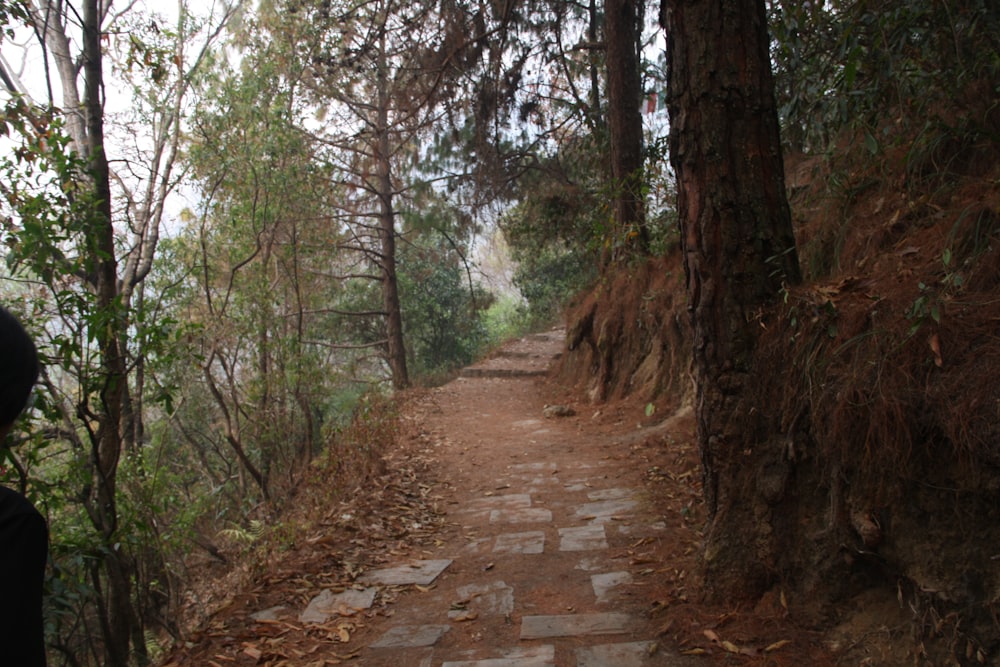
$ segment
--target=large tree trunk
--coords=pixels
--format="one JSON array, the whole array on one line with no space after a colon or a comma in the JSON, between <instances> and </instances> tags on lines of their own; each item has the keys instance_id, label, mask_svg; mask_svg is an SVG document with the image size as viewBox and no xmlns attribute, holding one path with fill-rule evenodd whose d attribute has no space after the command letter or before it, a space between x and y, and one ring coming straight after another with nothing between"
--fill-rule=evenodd
<instances>
[{"instance_id":1,"label":"large tree trunk","mask_svg":"<svg viewBox=\"0 0 1000 667\"><path fill-rule=\"evenodd\" d=\"M611 261L633 254L625 248L643 253L648 250L649 240L645 220L642 170L643 164L643 142L641 108L642 92L639 53L639 0L605 0L605 32L607 63L608 113L614 206L615 236Z\"/></svg>"},{"instance_id":2,"label":"large tree trunk","mask_svg":"<svg viewBox=\"0 0 1000 667\"><path fill-rule=\"evenodd\" d=\"M769 436L764 407L754 403L752 379L754 355L762 308L775 301L784 285L801 281L784 181L763 0L662 0L661 22L668 36L667 48L671 162L678 181L678 205L693 337L698 437L703 466L705 496L710 518L704 557L708 585L721 595L754 596L772 584L774 543L766 508L751 497L757 490L753 485L735 484L739 472L749 466Z\"/></svg>"}]
</instances>

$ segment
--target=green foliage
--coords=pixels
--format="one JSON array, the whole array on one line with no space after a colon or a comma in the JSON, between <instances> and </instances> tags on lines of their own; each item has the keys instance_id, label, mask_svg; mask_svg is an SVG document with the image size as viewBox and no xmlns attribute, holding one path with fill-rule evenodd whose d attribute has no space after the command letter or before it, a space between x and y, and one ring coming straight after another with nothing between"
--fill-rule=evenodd
<instances>
[{"instance_id":1,"label":"green foliage","mask_svg":"<svg viewBox=\"0 0 1000 667\"><path fill-rule=\"evenodd\" d=\"M506 294L495 298L483 314L483 324L487 333L488 346L492 348L497 347L505 341L521 336L531 331L531 324L525 302L511 294Z\"/></svg>"},{"instance_id":2,"label":"green foliage","mask_svg":"<svg viewBox=\"0 0 1000 667\"><path fill-rule=\"evenodd\" d=\"M534 326L547 325L560 316L562 308L576 294L592 285L610 258L628 261L636 254L636 229L617 229L610 206L615 194L607 176L607 139L602 131L591 136L573 138L562 143L557 152L523 175L519 182L519 203L505 214L501 225L517 266L513 279L527 302L528 316ZM646 229L650 253L665 254L678 241L674 190L666 156L666 139L653 137L646 147L641 189L646 207Z\"/></svg>"},{"instance_id":3,"label":"green foliage","mask_svg":"<svg viewBox=\"0 0 1000 667\"><path fill-rule=\"evenodd\" d=\"M118 40L113 43L120 51L114 63L120 63L121 72L127 80L138 74L141 81L136 86L136 93L140 94L146 80L151 80L155 86L162 86L170 80L172 70L178 65L180 57L176 54L176 34L168 27L160 24L155 18L130 13L117 16L117 25L112 26L111 30L128 35L127 40ZM186 8L180 10L186 13Z\"/></svg>"},{"instance_id":4,"label":"green foliage","mask_svg":"<svg viewBox=\"0 0 1000 667\"><path fill-rule=\"evenodd\" d=\"M527 302L528 316L534 325L547 325L557 318L566 302L596 278L602 253L626 240L616 237L611 218L610 197L605 188L603 160L607 146L597 137L567 142L559 153L545 160L524 175L519 182L519 204L507 212L500 223L516 264L514 282Z\"/></svg>"},{"instance_id":5,"label":"green foliage","mask_svg":"<svg viewBox=\"0 0 1000 667\"><path fill-rule=\"evenodd\" d=\"M528 303L528 317L532 327L549 325L558 320L568 299L592 283L598 276L598 266L593 256L554 245L548 245L530 254L514 253L518 264L514 277L514 282Z\"/></svg>"},{"instance_id":6,"label":"green foliage","mask_svg":"<svg viewBox=\"0 0 1000 667\"><path fill-rule=\"evenodd\" d=\"M912 322L908 333L912 337L923 325L932 322L936 324L941 324L944 305L951 300L962 290L965 280L959 268L953 264L953 256L950 248L945 248L941 256L942 276L936 285L929 285L923 282L918 283L919 294L906 310L905 317Z\"/></svg>"},{"instance_id":7,"label":"green foliage","mask_svg":"<svg viewBox=\"0 0 1000 667\"><path fill-rule=\"evenodd\" d=\"M9 252L7 258L9 268L15 272L23 268L49 285L61 284L64 277L87 271L87 233L92 214L92 202L88 198L85 183L87 166L69 147L70 140L63 130L63 123L44 114L42 110L28 108L19 98L9 102L4 111L0 133L16 142L13 150L0 159L0 174L7 187L3 189L3 203L8 214L3 221L3 241Z\"/></svg>"},{"instance_id":8,"label":"green foliage","mask_svg":"<svg viewBox=\"0 0 1000 667\"><path fill-rule=\"evenodd\" d=\"M990 129L985 126L979 96L996 97L1000 90L1000 10L990 0L963 0L955 2L896 0L886 3L846 0L832 3L774 3L771 24L778 93L786 139L796 148L823 152L845 127L853 129L873 155L899 135L909 137L921 132L926 142L931 127L960 137L967 142ZM950 115L958 107L958 115Z\"/></svg>"},{"instance_id":9,"label":"green foliage","mask_svg":"<svg viewBox=\"0 0 1000 667\"><path fill-rule=\"evenodd\" d=\"M652 137L645 149L644 183L646 206L646 222L650 244L649 251L652 256L664 256L679 243L679 228L676 207L676 184L669 166L667 137Z\"/></svg>"},{"instance_id":10,"label":"green foliage","mask_svg":"<svg viewBox=\"0 0 1000 667\"><path fill-rule=\"evenodd\" d=\"M415 377L432 380L473 361L486 344L486 330L482 318L482 311L489 305L490 297L477 284L470 285L463 260L453 248L441 243L434 247L426 248L408 247L400 257L399 279L406 333L411 349L412 369Z\"/></svg>"},{"instance_id":11,"label":"green foliage","mask_svg":"<svg viewBox=\"0 0 1000 667\"><path fill-rule=\"evenodd\" d=\"M256 519L252 519L246 527L236 525L220 530L219 534L224 537L235 542L251 545L260 540L263 536L267 525L263 521Z\"/></svg>"}]
</instances>

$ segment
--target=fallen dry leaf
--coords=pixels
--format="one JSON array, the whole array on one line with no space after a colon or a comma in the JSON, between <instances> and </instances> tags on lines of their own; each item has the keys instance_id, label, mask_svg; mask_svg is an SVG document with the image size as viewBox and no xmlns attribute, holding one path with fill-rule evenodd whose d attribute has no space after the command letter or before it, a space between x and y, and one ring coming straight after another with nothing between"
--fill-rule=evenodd
<instances>
[{"instance_id":1,"label":"fallen dry leaf","mask_svg":"<svg viewBox=\"0 0 1000 667\"><path fill-rule=\"evenodd\" d=\"M255 660L259 660L262 656L263 652L256 648L251 646L245 646L243 649L243 653Z\"/></svg>"},{"instance_id":2,"label":"fallen dry leaf","mask_svg":"<svg viewBox=\"0 0 1000 667\"><path fill-rule=\"evenodd\" d=\"M764 653L769 653L780 649L792 643L791 640L781 640L771 644L764 649Z\"/></svg>"},{"instance_id":3,"label":"fallen dry leaf","mask_svg":"<svg viewBox=\"0 0 1000 667\"><path fill-rule=\"evenodd\" d=\"M941 354L940 340L938 334L931 335L928 342L934 355L934 362L937 367L943 367L943 360Z\"/></svg>"},{"instance_id":4,"label":"fallen dry leaf","mask_svg":"<svg viewBox=\"0 0 1000 667\"><path fill-rule=\"evenodd\" d=\"M723 649L730 653L739 654L742 652L742 649L728 640L724 640L719 643Z\"/></svg>"}]
</instances>

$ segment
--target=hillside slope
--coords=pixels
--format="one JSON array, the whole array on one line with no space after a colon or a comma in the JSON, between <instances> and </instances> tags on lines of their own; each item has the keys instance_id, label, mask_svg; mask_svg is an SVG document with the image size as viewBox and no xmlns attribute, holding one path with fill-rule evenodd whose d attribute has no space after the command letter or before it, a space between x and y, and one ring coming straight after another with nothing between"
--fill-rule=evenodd
<instances>
[{"instance_id":1,"label":"hillside slope","mask_svg":"<svg viewBox=\"0 0 1000 667\"><path fill-rule=\"evenodd\" d=\"M797 614L820 627L858 631L890 612L895 620L878 664L975 663L1000 660L1000 629L994 611L1000 595L996 545L1000 543L1000 176L995 140L986 135L935 144L931 151L908 142L873 156L862 142L844 145L835 158L789 158L786 172L806 284L788 291L780 308L759 315L762 331L754 398L774 431L773 441L747 454L745 467L730 474L732 486L750 490L732 524L754 524L767 538L714 557L739 559L742 548L756 548L772 568L773 591L787 595ZM627 271L601 285L569 311L569 338L561 376L597 401L629 396L658 405L676 406L690 397L682 264L676 254Z\"/></svg>"}]
</instances>

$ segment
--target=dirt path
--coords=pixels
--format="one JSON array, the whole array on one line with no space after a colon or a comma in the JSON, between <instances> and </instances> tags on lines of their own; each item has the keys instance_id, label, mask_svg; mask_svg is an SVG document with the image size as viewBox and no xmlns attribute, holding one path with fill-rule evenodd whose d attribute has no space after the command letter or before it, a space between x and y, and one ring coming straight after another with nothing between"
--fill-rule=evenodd
<instances>
[{"instance_id":1,"label":"dirt path","mask_svg":"<svg viewBox=\"0 0 1000 667\"><path fill-rule=\"evenodd\" d=\"M697 465L692 449L690 416L679 415L653 426L642 405L597 408L585 405L545 378L545 370L562 349L563 333L556 331L519 340L448 385L412 396L405 409L403 447L388 460L410 481L387 483L371 516L351 529L356 507L332 508L311 538L280 563L248 594L237 596L187 648L172 655L169 665L297 665L316 667L345 663L393 667L638 667L648 665L768 664L825 664L814 638L791 629L779 600L745 615L694 605L692 574L700 521ZM358 538L354 552L344 548L344 523L350 531L385 534L376 544Z\"/></svg>"},{"instance_id":2,"label":"dirt path","mask_svg":"<svg viewBox=\"0 0 1000 667\"><path fill-rule=\"evenodd\" d=\"M535 378L557 354L563 341L560 331L521 340L488 363L466 370L463 377L427 396L432 407L423 419L430 453L454 492L449 499L447 541L433 556L442 570L430 591L398 603L390 628L360 656L368 665L497 666L688 664L659 643L657 620L649 614L655 601L650 583L658 567L653 546L664 537L666 525L650 508L640 468L626 443L609 448L604 438L579 426L592 414L567 414L580 409L560 403L563 398Z\"/></svg>"}]
</instances>

